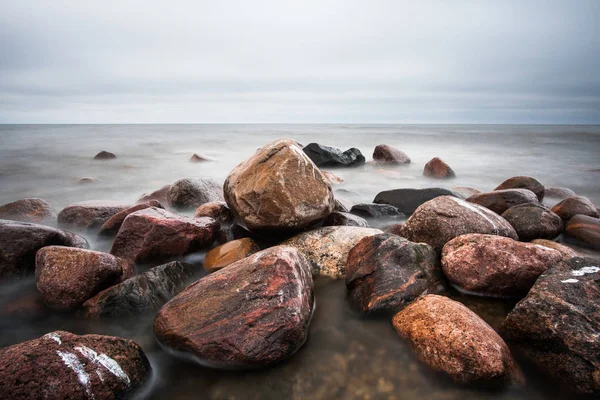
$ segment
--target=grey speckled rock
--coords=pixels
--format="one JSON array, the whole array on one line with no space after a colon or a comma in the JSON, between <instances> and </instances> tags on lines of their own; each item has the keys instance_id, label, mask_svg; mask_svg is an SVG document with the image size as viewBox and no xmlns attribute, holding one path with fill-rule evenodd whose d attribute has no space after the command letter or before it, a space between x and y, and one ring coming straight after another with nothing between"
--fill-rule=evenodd
<instances>
[{"instance_id":1,"label":"grey speckled rock","mask_svg":"<svg viewBox=\"0 0 600 400\"><path fill-rule=\"evenodd\" d=\"M168 190L167 195L168 202L170 206L176 209L195 209L201 205L209 202L224 201L223 192L221 185L212 179L202 178L197 179L181 179L172 184Z\"/></svg>"},{"instance_id":2,"label":"grey speckled rock","mask_svg":"<svg viewBox=\"0 0 600 400\"><path fill-rule=\"evenodd\" d=\"M548 208L540 204L532 203L527 203L512 207L506 210L502 215L515 229L521 241L530 241L536 239L553 239L560 235L563 229L563 224L562 219Z\"/></svg>"}]
</instances>

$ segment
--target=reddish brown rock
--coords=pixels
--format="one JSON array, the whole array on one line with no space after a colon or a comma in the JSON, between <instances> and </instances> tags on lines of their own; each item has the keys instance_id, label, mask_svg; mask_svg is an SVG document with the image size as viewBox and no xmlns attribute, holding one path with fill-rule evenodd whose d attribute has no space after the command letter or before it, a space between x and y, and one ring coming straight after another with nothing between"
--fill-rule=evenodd
<instances>
[{"instance_id":1,"label":"reddish brown rock","mask_svg":"<svg viewBox=\"0 0 600 400\"><path fill-rule=\"evenodd\" d=\"M93 158L96 160L108 160L115 159L116 157L116 155L110 152L105 151L101 151Z\"/></svg>"},{"instance_id":2,"label":"reddish brown rock","mask_svg":"<svg viewBox=\"0 0 600 400\"><path fill-rule=\"evenodd\" d=\"M34 287L32 292L29 288L19 288L19 291L15 293L4 294L4 299L0 299L0 320L9 324L16 320L29 320L33 321L47 317L52 314L52 310L46 306L39 293Z\"/></svg>"},{"instance_id":3,"label":"reddish brown rock","mask_svg":"<svg viewBox=\"0 0 600 400\"><path fill-rule=\"evenodd\" d=\"M201 279L188 287L160 309L154 323L154 331L157 338L163 345L173 350L191 354L202 364L222 368L254 368L266 366L280 361L293 355L305 342L313 307L313 286L309 263L298 251L289 247L277 246L255 254Z\"/></svg>"},{"instance_id":4,"label":"reddish brown rock","mask_svg":"<svg viewBox=\"0 0 600 400\"><path fill-rule=\"evenodd\" d=\"M151 269L128 279L118 284L105 289L83 303L82 308L82 314L87 318L114 317L122 317L135 316L157 310L179 292L188 284L196 269L194 265L175 261Z\"/></svg>"},{"instance_id":5,"label":"reddish brown rock","mask_svg":"<svg viewBox=\"0 0 600 400\"><path fill-rule=\"evenodd\" d=\"M469 293L494 297L517 297L525 295L541 274L561 260L563 256L558 251L537 245L520 242L507 238L494 235L468 234L458 237L448 242L444 247L442 253L442 268L447 278L460 290Z\"/></svg>"},{"instance_id":6,"label":"reddish brown rock","mask_svg":"<svg viewBox=\"0 0 600 400\"><path fill-rule=\"evenodd\" d=\"M162 209L151 207L132 213L126 217L116 237L111 250L111 254L120 257L131 260L136 263L143 263L157 261L171 257L179 256L210 246L216 237L220 227L218 222L210 218L205 217L199 218L187 218Z\"/></svg>"},{"instance_id":7,"label":"reddish brown rock","mask_svg":"<svg viewBox=\"0 0 600 400\"><path fill-rule=\"evenodd\" d=\"M39 250L36 256L36 285L44 301L50 308L63 311L69 311L77 308L87 300L102 290L119 282L125 272L126 276L132 269L131 265L126 261L115 257L107 253L61 246L48 246Z\"/></svg>"},{"instance_id":8,"label":"reddish brown rock","mask_svg":"<svg viewBox=\"0 0 600 400\"><path fill-rule=\"evenodd\" d=\"M209 272L213 272L223 268L233 263L249 256L261 250L251 238L244 238L236 240L230 241L211 250L206 255L204 261L204 269Z\"/></svg>"},{"instance_id":9,"label":"reddish brown rock","mask_svg":"<svg viewBox=\"0 0 600 400\"><path fill-rule=\"evenodd\" d=\"M336 184L340 184L344 182L344 179L337 175L333 173L326 171L321 171L323 174L328 180L331 185Z\"/></svg>"},{"instance_id":10,"label":"reddish brown rock","mask_svg":"<svg viewBox=\"0 0 600 400\"><path fill-rule=\"evenodd\" d=\"M570 219L565 228L565 237L568 239L574 239L578 242L584 244L584 246L596 249L600 249L600 219L582 215L576 215Z\"/></svg>"},{"instance_id":11,"label":"reddish brown rock","mask_svg":"<svg viewBox=\"0 0 600 400\"><path fill-rule=\"evenodd\" d=\"M420 360L433 369L446 374L459 383L523 383L523 377L506 344L496 332L478 316L462 304L445 297L431 294L421 297L394 316L392 322L395 329L402 338L408 341Z\"/></svg>"},{"instance_id":12,"label":"reddish brown rock","mask_svg":"<svg viewBox=\"0 0 600 400\"><path fill-rule=\"evenodd\" d=\"M288 139L280 139L258 150L256 154L233 169L225 181L224 188L226 202L232 211L251 230L298 230L320 221L332 212L334 207L334 199L331 187L327 179L296 143Z\"/></svg>"},{"instance_id":13,"label":"reddish brown rock","mask_svg":"<svg viewBox=\"0 0 600 400\"><path fill-rule=\"evenodd\" d=\"M64 331L55 331L36 339L0 349L0 398L15 400L44 399L52 400L81 399L107 400L132 398L137 390L141 388L150 376L151 366L140 346L132 341L116 337L96 335L84 335L80 336Z\"/></svg>"},{"instance_id":14,"label":"reddish brown rock","mask_svg":"<svg viewBox=\"0 0 600 400\"><path fill-rule=\"evenodd\" d=\"M449 165L439 158L435 157L426 164L424 168L423 175L427 177L438 178L442 179L445 178L451 178L455 177L455 172L451 169Z\"/></svg>"},{"instance_id":15,"label":"reddish brown rock","mask_svg":"<svg viewBox=\"0 0 600 400\"><path fill-rule=\"evenodd\" d=\"M11 279L19 279L32 274L35 270L35 257L38 250L46 246L55 245L69 246L83 248L87 248L88 244L85 239L72 233L47 226L23 222L4 220L0 220L0 281Z\"/></svg>"},{"instance_id":16,"label":"reddish brown rock","mask_svg":"<svg viewBox=\"0 0 600 400\"><path fill-rule=\"evenodd\" d=\"M202 205L197 208L194 215L194 218L205 217L209 217L214 219L220 222L230 222L233 220L233 216L226 203L224 202L210 202Z\"/></svg>"},{"instance_id":17,"label":"reddish brown rock","mask_svg":"<svg viewBox=\"0 0 600 400\"><path fill-rule=\"evenodd\" d=\"M346 226L367 227L369 226L367 221L363 218L359 216L345 212L333 211L324 221L322 226Z\"/></svg>"},{"instance_id":18,"label":"reddish brown rock","mask_svg":"<svg viewBox=\"0 0 600 400\"><path fill-rule=\"evenodd\" d=\"M210 202L223 201L223 191L221 185L212 179L201 178L195 179L180 179L170 186L167 194L168 204L175 209L195 209L201 205Z\"/></svg>"},{"instance_id":19,"label":"reddish brown rock","mask_svg":"<svg viewBox=\"0 0 600 400\"><path fill-rule=\"evenodd\" d=\"M98 229L109 219L116 214L129 208L131 206L122 203L111 201L85 201L72 204L64 208L58 215L58 223L61 228L85 233L94 231Z\"/></svg>"},{"instance_id":20,"label":"reddish brown rock","mask_svg":"<svg viewBox=\"0 0 600 400\"><path fill-rule=\"evenodd\" d=\"M498 215L487 208L450 196L440 196L421 205L406 222L402 231L402 236L413 242L423 242L429 244L437 251L441 251L443 246L452 239L458 236L471 233L493 234L518 239L517 234L509 223Z\"/></svg>"},{"instance_id":21,"label":"reddish brown rock","mask_svg":"<svg viewBox=\"0 0 600 400\"><path fill-rule=\"evenodd\" d=\"M169 205L167 195L171 185L166 185L158 189L153 192L149 193L145 193L138 199L137 204L144 203L149 201L154 200L158 201L163 207Z\"/></svg>"},{"instance_id":22,"label":"reddish brown rock","mask_svg":"<svg viewBox=\"0 0 600 400\"><path fill-rule=\"evenodd\" d=\"M333 226L331 227L326 227L302 233L284 242L284 245L295 247L303 253L312 265L312 271L313 275L322 275L331 277L337 279L345 279L347 259L349 251L364 237L384 233L380 230L376 229L345 226Z\"/></svg>"},{"instance_id":23,"label":"reddish brown rock","mask_svg":"<svg viewBox=\"0 0 600 400\"><path fill-rule=\"evenodd\" d=\"M539 201L543 200L545 193L545 189L543 185L536 179L532 177L526 176L516 176L508 179L501 183L495 190L518 189L526 189L532 191L536 196Z\"/></svg>"},{"instance_id":24,"label":"reddish brown rock","mask_svg":"<svg viewBox=\"0 0 600 400\"><path fill-rule=\"evenodd\" d=\"M552 206L552 211L559 215L565 223L574 216L579 214L597 218L599 217L598 211L593 203L588 198L581 196L572 196L560 202L553 207Z\"/></svg>"},{"instance_id":25,"label":"reddish brown rock","mask_svg":"<svg viewBox=\"0 0 600 400\"><path fill-rule=\"evenodd\" d=\"M554 239L562 233L563 227L562 219L548 208L540 204L534 203L527 203L508 208L501 216L510 223L517 233L520 241L530 241L538 238L547 239Z\"/></svg>"},{"instance_id":26,"label":"reddish brown rock","mask_svg":"<svg viewBox=\"0 0 600 400\"><path fill-rule=\"evenodd\" d=\"M399 224L394 224L384 228L383 231L386 233L393 234L398 236L402 236L402 232L404 225L403 223L397 223Z\"/></svg>"},{"instance_id":27,"label":"reddish brown rock","mask_svg":"<svg viewBox=\"0 0 600 400\"><path fill-rule=\"evenodd\" d=\"M382 144L376 146L373 153L373 158L376 162L380 163L391 164L407 164L411 162L410 158L403 152L389 145Z\"/></svg>"},{"instance_id":28,"label":"reddish brown rock","mask_svg":"<svg viewBox=\"0 0 600 400\"><path fill-rule=\"evenodd\" d=\"M163 208L161 204L156 200L150 200L147 202L138 204L125 210L121 211L114 215L110 218L100 227L99 232L100 235L115 235L120 228L125 218L130 214L137 211L151 207Z\"/></svg>"},{"instance_id":29,"label":"reddish brown rock","mask_svg":"<svg viewBox=\"0 0 600 400\"><path fill-rule=\"evenodd\" d=\"M467 201L473 203L478 204L491 210L500 215L508 209L517 205L529 203L538 203L538 200L536 196L532 191L525 189L508 189L504 190L497 190L490 192L477 194L468 198Z\"/></svg>"},{"instance_id":30,"label":"reddish brown rock","mask_svg":"<svg viewBox=\"0 0 600 400\"><path fill-rule=\"evenodd\" d=\"M366 313L386 311L387 312L397 312L420 295L430 293L439 293L443 290L442 277L437 254L429 245L413 243L396 235L386 234L381 234L373 236L366 237L361 240L350 250L347 263L346 282L349 300L354 307Z\"/></svg>"},{"instance_id":31,"label":"reddish brown rock","mask_svg":"<svg viewBox=\"0 0 600 400\"><path fill-rule=\"evenodd\" d=\"M576 251L565 245L556 242L551 240L541 239L536 239L531 241L530 243L542 246L559 251L564 259L568 259L570 258L580 256Z\"/></svg>"},{"instance_id":32,"label":"reddish brown rock","mask_svg":"<svg viewBox=\"0 0 600 400\"><path fill-rule=\"evenodd\" d=\"M502 336L540 369L557 381L562 382L577 393L598 396L600 391L600 306L600 263L598 259L574 258L561 262L540 276L525 298L519 302L503 323L500 330Z\"/></svg>"},{"instance_id":33,"label":"reddish brown rock","mask_svg":"<svg viewBox=\"0 0 600 400\"><path fill-rule=\"evenodd\" d=\"M0 219L11 220L26 222L45 224L55 224L57 216L56 212L48 202L38 198L25 198L0 206Z\"/></svg>"}]
</instances>

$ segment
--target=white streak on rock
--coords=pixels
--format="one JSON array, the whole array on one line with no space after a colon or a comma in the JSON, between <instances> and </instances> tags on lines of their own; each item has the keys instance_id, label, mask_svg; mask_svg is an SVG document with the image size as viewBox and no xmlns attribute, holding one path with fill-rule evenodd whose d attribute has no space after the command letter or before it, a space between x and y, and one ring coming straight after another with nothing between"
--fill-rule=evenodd
<instances>
[{"instance_id":1,"label":"white streak on rock","mask_svg":"<svg viewBox=\"0 0 600 400\"><path fill-rule=\"evenodd\" d=\"M63 343L62 342L61 339L59 335L54 333L49 333L43 336L43 337L47 339L50 339L56 341L59 345Z\"/></svg>"},{"instance_id":2,"label":"white streak on rock","mask_svg":"<svg viewBox=\"0 0 600 400\"><path fill-rule=\"evenodd\" d=\"M572 279L572 278L570 279L563 280L560 282L565 283L576 283L580 281L576 279Z\"/></svg>"},{"instance_id":3,"label":"white streak on rock","mask_svg":"<svg viewBox=\"0 0 600 400\"><path fill-rule=\"evenodd\" d=\"M449 197L450 199L460 205L476 213L482 217L492 225L493 231L496 235L498 232L498 230L497 226L494 221L493 221L482 211L470 204L466 201L450 196Z\"/></svg>"},{"instance_id":4,"label":"white streak on rock","mask_svg":"<svg viewBox=\"0 0 600 400\"><path fill-rule=\"evenodd\" d=\"M57 353L61 358L67 367L68 367L75 372L80 383L84 386L86 393L89 398L93 399L95 398L93 394L90 389L90 378L83 366L76 355L72 353L67 352L57 351Z\"/></svg>"},{"instance_id":5,"label":"white streak on rock","mask_svg":"<svg viewBox=\"0 0 600 400\"><path fill-rule=\"evenodd\" d=\"M113 359L104 354L97 355L99 354L95 351L85 346L75 347L75 349L88 359L95 364L100 364L115 376L120 379L126 382L128 388L131 384L130 379L126 373L122 369L118 363Z\"/></svg>"},{"instance_id":6,"label":"white streak on rock","mask_svg":"<svg viewBox=\"0 0 600 400\"><path fill-rule=\"evenodd\" d=\"M591 266L587 267L584 267L578 270L574 270L570 273L575 276L582 276L586 274L588 274L595 273L600 271L600 268L596 266Z\"/></svg>"}]
</instances>

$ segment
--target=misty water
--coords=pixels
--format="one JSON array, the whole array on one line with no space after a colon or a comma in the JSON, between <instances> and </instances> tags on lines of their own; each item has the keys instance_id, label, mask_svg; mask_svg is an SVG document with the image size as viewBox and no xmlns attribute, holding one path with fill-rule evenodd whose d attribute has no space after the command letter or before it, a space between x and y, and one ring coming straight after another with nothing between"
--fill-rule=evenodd
<instances>
[{"instance_id":1,"label":"misty water","mask_svg":"<svg viewBox=\"0 0 600 400\"><path fill-rule=\"evenodd\" d=\"M379 191L400 188L471 186L484 191L491 190L508 177L528 174L539 179L546 187L564 186L600 205L600 126L536 126L348 125L220 125L0 125L0 204L28 197L39 197L51 203L58 211L70 203L87 200L114 200L133 204L144 193L186 177L210 177L222 182L233 167L254 153L256 149L278 138L290 137L304 144L315 142L341 148L358 147L369 161L376 144L393 145L408 154L413 161L409 166L383 167L368 163L362 167L330 170L344 179L344 183L333 186L337 196L351 203L370 202ZM54 330L66 330L77 334L98 333L130 338L141 345L152 363L153 379L141 396L156 399L445 399L540 399L572 397L517 356L529 381L525 387L497 389L458 386L419 363L393 329L389 317L365 317L348 307L344 282L320 278L315 281L317 307L310 326L309 339L301 350L289 360L264 370L245 372L211 370L168 354L156 342L152 332L152 314L122 320L87 321L76 316L64 314L4 317L0 320L0 347L35 338ZM496 328L515 302L454 295ZM0 308L5 309L36 291L33 278L0 286ZM423 165L435 155L448 162L458 176L451 180L432 180L422 176ZM92 160L101 149L115 153L118 159L104 162ZM87 234L92 249L107 251L111 245ZM192 163L188 161L193 152L212 158L210 162ZM202 252L184 258L197 265L201 277ZM83 177L95 178L91 184L77 183ZM582 250L588 254L599 256L598 252Z\"/></svg>"}]
</instances>

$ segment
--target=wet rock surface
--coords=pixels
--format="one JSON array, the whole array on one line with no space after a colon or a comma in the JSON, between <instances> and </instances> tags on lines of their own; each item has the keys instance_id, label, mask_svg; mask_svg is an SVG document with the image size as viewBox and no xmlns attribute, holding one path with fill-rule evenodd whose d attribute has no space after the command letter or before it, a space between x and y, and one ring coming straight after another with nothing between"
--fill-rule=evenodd
<instances>
[{"instance_id":1,"label":"wet rock surface","mask_svg":"<svg viewBox=\"0 0 600 400\"><path fill-rule=\"evenodd\" d=\"M373 201L374 203L387 204L394 206L403 214L410 215L421 205L426 202L440 196L450 196L459 197L452 191L447 189L439 188L412 189L407 188L405 189L398 189L385 191L378 193Z\"/></svg>"},{"instance_id":2,"label":"wet rock surface","mask_svg":"<svg viewBox=\"0 0 600 400\"><path fill-rule=\"evenodd\" d=\"M400 336L409 342L419 359L434 370L445 373L459 383L490 383L503 384L523 382L523 377L511 354L509 349L500 336L478 316L463 305L446 297L435 295L426 295L416 300L402 311L395 315L392 322L394 327Z\"/></svg>"},{"instance_id":3,"label":"wet rock surface","mask_svg":"<svg viewBox=\"0 0 600 400\"><path fill-rule=\"evenodd\" d=\"M204 178L197 178L195 179L181 179L172 184L168 190L167 195L168 204L173 208L182 210L189 209L195 209L201 205L206 203L224 200L222 187L219 183L212 179Z\"/></svg>"},{"instance_id":4,"label":"wet rock surface","mask_svg":"<svg viewBox=\"0 0 600 400\"><path fill-rule=\"evenodd\" d=\"M456 176L455 173L449 165L438 157L435 157L426 164L424 168L423 175L427 177L442 179L453 178Z\"/></svg>"},{"instance_id":5,"label":"wet rock surface","mask_svg":"<svg viewBox=\"0 0 600 400\"><path fill-rule=\"evenodd\" d=\"M111 336L91 335L80 336L64 331L55 331L36 339L0 349L0 398L13 400L38 399L120 399L132 398L136 391L148 380L151 370L150 364L140 346L129 340Z\"/></svg>"},{"instance_id":6,"label":"wet rock surface","mask_svg":"<svg viewBox=\"0 0 600 400\"><path fill-rule=\"evenodd\" d=\"M20 279L28 275L32 275L35 270L35 257L38 250L46 246L55 245L69 246L83 248L87 248L88 244L85 239L72 233L47 226L30 223L6 220L0 220L0 281L12 279Z\"/></svg>"},{"instance_id":7,"label":"wet rock surface","mask_svg":"<svg viewBox=\"0 0 600 400\"><path fill-rule=\"evenodd\" d=\"M354 214L364 218L371 218L375 219L380 218L388 218L395 219L403 217L403 216L396 207L386 204L363 203L353 205L349 213Z\"/></svg>"},{"instance_id":8,"label":"wet rock surface","mask_svg":"<svg viewBox=\"0 0 600 400\"><path fill-rule=\"evenodd\" d=\"M108 160L115 159L116 157L116 155L110 152L104 151L102 151L97 154L94 157L95 160Z\"/></svg>"},{"instance_id":9,"label":"wet rock surface","mask_svg":"<svg viewBox=\"0 0 600 400\"><path fill-rule=\"evenodd\" d=\"M565 228L565 237L568 239L573 239L587 247L595 249L600 249L600 219L582 215L576 215L570 219Z\"/></svg>"},{"instance_id":10,"label":"wet rock surface","mask_svg":"<svg viewBox=\"0 0 600 400\"><path fill-rule=\"evenodd\" d=\"M52 224L56 223L57 215L53 207L47 201L37 198L26 198L5 204L0 206L0 219L11 220L26 222L45 224Z\"/></svg>"},{"instance_id":11,"label":"wet rock surface","mask_svg":"<svg viewBox=\"0 0 600 400\"><path fill-rule=\"evenodd\" d=\"M168 200L168 192L171 186L170 184L162 187L161 188L149 193L145 193L141 195L137 202L138 204L147 202L153 200L155 200L165 207L169 205Z\"/></svg>"},{"instance_id":12,"label":"wet rock surface","mask_svg":"<svg viewBox=\"0 0 600 400\"><path fill-rule=\"evenodd\" d=\"M354 307L366 313L375 312L398 312L421 294L438 293L444 291L442 275L437 254L430 245L413 243L396 235L388 234L381 234L361 239L350 251L347 262L346 281L349 300Z\"/></svg>"},{"instance_id":13,"label":"wet rock surface","mask_svg":"<svg viewBox=\"0 0 600 400\"><path fill-rule=\"evenodd\" d=\"M545 239L536 239L531 241L532 244L540 245L546 247L559 251L562 255L564 259L568 259L580 255L576 251L569 247L563 244L553 241Z\"/></svg>"},{"instance_id":14,"label":"wet rock surface","mask_svg":"<svg viewBox=\"0 0 600 400\"><path fill-rule=\"evenodd\" d=\"M359 150L355 148L351 148L343 152L339 149L314 143L311 143L303 148L303 150L312 161L319 167L346 167L363 165L365 162L365 158Z\"/></svg>"},{"instance_id":15,"label":"wet rock surface","mask_svg":"<svg viewBox=\"0 0 600 400\"><path fill-rule=\"evenodd\" d=\"M244 238L236 240L230 241L211 250L206 255L204 261L204 269L209 272L213 272L223 268L233 263L260 251L260 249L256 243L250 238Z\"/></svg>"},{"instance_id":16,"label":"wet rock surface","mask_svg":"<svg viewBox=\"0 0 600 400\"><path fill-rule=\"evenodd\" d=\"M526 298L519 302L503 323L500 332L505 339L540 369L557 381L562 382L576 392L582 394L600 395L600 342L598 338L600 331L600 265L599 259L582 258L574 258L561 262L542 275L531 289Z\"/></svg>"},{"instance_id":17,"label":"wet rock surface","mask_svg":"<svg viewBox=\"0 0 600 400\"><path fill-rule=\"evenodd\" d=\"M323 226L346 226L367 227L369 226L367 221L363 218L357 215L352 214L345 212L334 211L323 221Z\"/></svg>"},{"instance_id":18,"label":"wet rock surface","mask_svg":"<svg viewBox=\"0 0 600 400\"><path fill-rule=\"evenodd\" d=\"M327 171L321 171L326 178L327 178L331 185L338 184L340 184L344 182L343 178L331 172Z\"/></svg>"},{"instance_id":19,"label":"wet rock surface","mask_svg":"<svg viewBox=\"0 0 600 400\"><path fill-rule=\"evenodd\" d=\"M252 255L206 277L189 286L164 306L155 319L154 328L157 339L165 346L173 350L193 355L200 363L216 367L244 369L262 367L281 361L293 355L305 342L313 305L313 285L309 264L299 251L289 247L277 246Z\"/></svg>"},{"instance_id":20,"label":"wet rock surface","mask_svg":"<svg viewBox=\"0 0 600 400\"><path fill-rule=\"evenodd\" d=\"M155 267L108 288L100 292L83 303L81 313L87 318L116 317L124 317L133 316L157 310L178 293L188 284L197 269L191 264L176 261Z\"/></svg>"},{"instance_id":21,"label":"wet rock surface","mask_svg":"<svg viewBox=\"0 0 600 400\"><path fill-rule=\"evenodd\" d=\"M59 246L48 246L39 250L36 256L36 267L35 274L37 287L46 305L55 310L68 311L76 309L87 300L102 290L118 282L124 274L127 278L133 275L133 267L126 261L105 253L83 249Z\"/></svg>"},{"instance_id":22,"label":"wet rock surface","mask_svg":"<svg viewBox=\"0 0 600 400\"><path fill-rule=\"evenodd\" d=\"M527 203L512 207L506 210L501 216L511 224L517 233L518 236L521 241L530 241L536 239L554 239L562 233L563 227L562 219L548 208L540 204L532 203Z\"/></svg>"},{"instance_id":23,"label":"wet rock surface","mask_svg":"<svg viewBox=\"0 0 600 400\"><path fill-rule=\"evenodd\" d=\"M130 260L136 263L144 263L183 255L211 245L220 229L219 223L213 219L205 217L199 218L192 218L184 217L162 209L151 207L132 213L126 217L112 245L111 254Z\"/></svg>"},{"instance_id":24,"label":"wet rock surface","mask_svg":"<svg viewBox=\"0 0 600 400\"><path fill-rule=\"evenodd\" d=\"M225 202L219 202L212 202L206 203L202 205L197 208L194 214L194 218L205 217L209 217L214 219L220 222L230 222L233 220L233 216L230 210Z\"/></svg>"},{"instance_id":25,"label":"wet rock surface","mask_svg":"<svg viewBox=\"0 0 600 400\"><path fill-rule=\"evenodd\" d=\"M382 144L376 146L373 153L373 158L376 162L386 164L407 164L411 162L410 158L405 153L398 149L388 145Z\"/></svg>"},{"instance_id":26,"label":"wet rock surface","mask_svg":"<svg viewBox=\"0 0 600 400\"><path fill-rule=\"evenodd\" d=\"M296 143L288 139L280 139L258 150L256 154L233 169L225 181L224 188L226 201L231 210L251 230L298 230L322 220L334 210L334 199L332 190L327 179Z\"/></svg>"},{"instance_id":27,"label":"wet rock surface","mask_svg":"<svg viewBox=\"0 0 600 400\"><path fill-rule=\"evenodd\" d=\"M555 250L494 235L468 234L458 237L448 242L444 247L442 253L442 268L446 276L455 286L464 291L480 295L502 297L516 297L525 295L540 275L562 259L561 253Z\"/></svg>"},{"instance_id":28,"label":"wet rock surface","mask_svg":"<svg viewBox=\"0 0 600 400\"><path fill-rule=\"evenodd\" d=\"M529 203L537 203L538 200L534 192L526 189L508 189L504 190L497 190L490 192L477 194L468 198L467 201L478 204L491 210L500 215L508 209L517 205Z\"/></svg>"},{"instance_id":29,"label":"wet rock surface","mask_svg":"<svg viewBox=\"0 0 600 400\"><path fill-rule=\"evenodd\" d=\"M295 247L304 254L312 266L312 274L328 276L337 279L344 279L346 274L346 266L349 251L363 238L367 236L372 236L383 232L377 229L345 226L334 226L321 228L300 234L282 243L283 245Z\"/></svg>"},{"instance_id":30,"label":"wet rock surface","mask_svg":"<svg viewBox=\"0 0 600 400\"><path fill-rule=\"evenodd\" d=\"M150 200L146 202L138 204L125 210L121 211L114 215L105 222L100 228L98 233L101 235L116 235L126 217L130 214L137 211L148 208L153 207L159 208L163 208L161 204L156 200Z\"/></svg>"},{"instance_id":31,"label":"wet rock surface","mask_svg":"<svg viewBox=\"0 0 600 400\"><path fill-rule=\"evenodd\" d=\"M509 223L498 215L487 208L450 196L440 196L421 205L406 222L402 230L402 236L413 242L423 242L429 244L437 251L441 251L443 246L452 239L458 236L471 233L493 234L518 239L517 234Z\"/></svg>"},{"instance_id":32,"label":"wet rock surface","mask_svg":"<svg viewBox=\"0 0 600 400\"><path fill-rule=\"evenodd\" d=\"M463 199L467 199L467 198L477 194L482 193L481 190L471 187L459 186L457 186L450 189L454 194Z\"/></svg>"},{"instance_id":33,"label":"wet rock surface","mask_svg":"<svg viewBox=\"0 0 600 400\"><path fill-rule=\"evenodd\" d=\"M116 214L131 207L130 205L112 201L93 201L85 201L72 204L64 208L58 215L58 225L63 229L69 229L77 232L88 233L97 231L106 221Z\"/></svg>"},{"instance_id":34,"label":"wet rock surface","mask_svg":"<svg viewBox=\"0 0 600 400\"><path fill-rule=\"evenodd\" d=\"M545 194L544 198L547 199L549 198L554 199L563 200L569 197L576 196L576 193L572 190L568 188L562 187L552 187L548 188L545 188Z\"/></svg>"},{"instance_id":35,"label":"wet rock surface","mask_svg":"<svg viewBox=\"0 0 600 400\"><path fill-rule=\"evenodd\" d=\"M520 189L526 189L532 191L536 196L539 201L542 201L545 195L545 187L536 179L532 177L528 176L516 176L508 179L503 182L499 185L493 190Z\"/></svg>"},{"instance_id":36,"label":"wet rock surface","mask_svg":"<svg viewBox=\"0 0 600 400\"><path fill-rule=\"evenodd\" d=\"M588 198L581 196L571 196L552 207L552 211L561 217L566 224L569 220L574 216L579 214L597 218L599 217L598 211L593 203Z\"/></svg>"}]
</instances>

